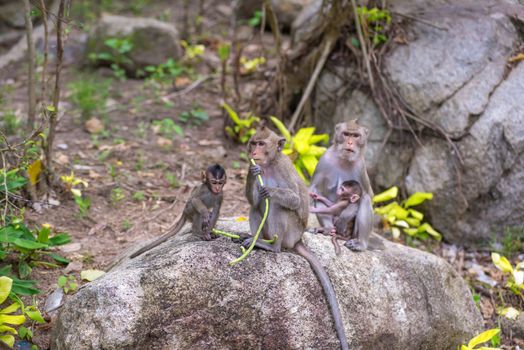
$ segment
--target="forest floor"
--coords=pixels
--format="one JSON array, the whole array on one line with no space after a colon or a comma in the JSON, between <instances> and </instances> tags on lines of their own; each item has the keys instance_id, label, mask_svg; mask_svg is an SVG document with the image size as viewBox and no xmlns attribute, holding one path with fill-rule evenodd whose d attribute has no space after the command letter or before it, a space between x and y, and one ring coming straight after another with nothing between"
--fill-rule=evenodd
<instances>
[{"instance_id":1,"label":"forest floor","mask_svg":"<svg viewBox=\"0 0 524 350\"><path fill-rule=\"evenodd\" d=\"M43 293L37 296L37 302L42 305L49 294L56 289L58 276L73 274L78 277L81 270L92 269L106 270L116 257L137 244L162 234L178 217L192 188L201 182L201 171L211 164L219 163L227 169L228 181L224 190L224 204L221 211L221 217L248 216L248 205L244 195L244 184L248 166L245 156L245 147L226 138L223 131L226 114L220 106L222 98L220 80L214 70L219 70L217 56L211 57L206 53L202 61L194 65L192 74L161 82L130 78L123 80L114 77L111 68L92 69L83 66L81 52L87 30L73 25L66 46L66 64L63 70L63 84L61 108L64 112L58 124L54 155L55 172L59 175L70 175L73 171L75 176L88 182L88 187L82 191L91 199L91 209L83 217L69 192L56 193L53 197L55 205L46 207L39 211L28 209L25 216L30 225L50 224L55 230L70 233L73 243L58 248L58 252L72 261L68 267L56 269L35 268L29 278L36 280ZM476 252L445 244L420 245L446 259L471 283L476 283L479 268L500 284L504 277L493 266L488 252ZM25 115L27 108L27 76L25 63L16 63L0 74L0 89L4 99L0 110L14 110L19 117ZM108 96L97 99L93 114L86 117L74 102L75 87L90 80L108 83ZM213 46L227 35L230 19L226 10L221 11L208 11L203 22L203 36L207 51L217 50ZM496 326L493 321L498 297L491 290L481 287L475 291L480 295L479 304L488 328ZM160 0L155 7L141 9L140 15L146 17L160 13L178 24L182 21L180 8ZM250 100L250 92L265 79L262 71L240 77L240 89L243 102L237 105L246 106ZM257 32L245 52L254 56L263 52L262 41L271 48L272 38L270 32L260 36ZM183 137L154 124L169 117L183 127ZM49 326L36 331L34 340L40 349L47 349L49 342ZM200 121L191 118L187 123L181 120L182 113L201 109L210 118ZM96 133L89 132L85 121L93 116L102 121L103 131ZM508 349L516 345L524 346L524 341L505 337L503 342ZM183 88L203 77L209 78L186 94ZM228 85L230 90L233 83L229 78Z\"/></svg>"}]
</instances>

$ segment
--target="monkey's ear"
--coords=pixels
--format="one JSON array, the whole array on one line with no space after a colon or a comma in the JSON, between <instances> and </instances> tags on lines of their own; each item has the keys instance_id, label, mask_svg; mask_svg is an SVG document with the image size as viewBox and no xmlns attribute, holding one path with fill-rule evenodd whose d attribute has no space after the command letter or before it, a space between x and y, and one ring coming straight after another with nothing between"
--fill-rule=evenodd
<instances>
[{"instance_id":1,"label":"monkey's ear","mask_svg":"<svg viewBox=\"0 0 524 350\"><path fill-rule=\"evenodd\" d=\"M202 170L201 175L202 182L205 183L207 182L207 176L206 171Z\"/></svg>"},{"instance_id":2,"label":"monkey's ear","mask_svg":"<svg viewBox=\"0 0 524 350\"><path fill-rule=\"evenodd\" d=\"M353 194L352 196L351 194L350 201L352 203L353 203L357 202L360 198L361 197L357 194Z\"/></svg>"},{"instance_id":3,"label":"monkey's ear","mask_svg":"<svg viewBox=\"0 0 524 350\"><path fill-rule=\"evenodd\" d=\"M284 138L280 138L277 143L278 143L278 151L281 152L285 145L286 141L286 139Z\"/></svg>"}]
</instances>

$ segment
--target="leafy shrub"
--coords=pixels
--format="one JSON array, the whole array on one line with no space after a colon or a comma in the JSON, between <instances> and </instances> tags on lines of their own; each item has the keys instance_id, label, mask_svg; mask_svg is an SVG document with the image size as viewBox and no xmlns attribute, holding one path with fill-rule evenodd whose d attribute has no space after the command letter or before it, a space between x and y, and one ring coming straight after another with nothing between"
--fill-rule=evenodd
<instances>
[{"instance_id":1,"label":"leafy shrub","mask_svg":"<svg viewBox=\"0 0 524 350\"><path fill-rule=\"evenodd\" d=\"M260 118L248 114L245 118L240 118L238 115L227 103L224 102L220 105L227 111L228 115L234 124L233 126L226 126L225 131L229 137L235 141L243 144L247 143L251 136L256 132L255 125L256 123L260 122Z\"/></svg>"},{"instance_id":2,"label":"leafy shrub","mask_svg":"<svg viewBox=\"0 0 524 350\"><path fill-rule=\"evenodd\" d=\"M387 229L389 228L394 238L399 238L400 234L400 228L406 234L411 237L422 239L426 239L431 237L439 241L442 239L441 234L434 229L429 223L422 223L424 214L412 208L413 207L421 204L427 200L433 199L433 193L416 192L407 199L399 204L397 201L390 202L389 204L375 208L375 212L384 218L384 223ZM395 186L373 197L373 203L381 203L393 200L398 196L398 187Z\"/></svg>"},{"instance_id":3,"label":"leafy shrub","mask_svg":"<svg viewBox=\"0 0 524 350\"><path fill-rule=\"evenodd\" d=\"M492 253L491 256L493 264L500 270L505 273L509 275L508 278L507 283L505 287L512 291L515 294L519 296L524 300L524 296L521 291L524 290L524 261L520 262L514 268L511 264L507 258L496 253Z\"/></svg>"},{"instance_id":4,"label":"leafy shrub","mask_svg":"<svg viewBox=\"0 0 524 350\"><path fill-rule=\"evenodd\" d=\"M369 9L365 6L362 6L357 9L358 16L359 15L362 28L365 37L370 38L374 46L378 45L387 41L386 31L385 27L391 23L391 16L388 10L384 9L379 9L375 7Z\"/></svg>"},{"instance_id":5,"label":"leafy shrub","mask_svg":"<svg viewBox=\"0 0 524 350\"><path fill-rule=\"evenodd\" d=\"M115 37L104 40L104 44L107 48L107 51L96 53L91 53L88 58L94 62L103 62L109 64L116 78L123 80L127 77L124 69L124 65L133 63L127 54L133 49L133 44L130 38L119 38Z\"/></svg>"},{"instance_id":6,"label":"leafy shrub","mask_svg":"<svg viewBox=\"0 0 524 350\"><path fill-rule=\"evenodd\" d=\"M196 108L193 108L189 111L185 111L180 114L179 119L182 122L196 125L200 125L204 122L208 120L209 120L209 116L205 110L199 107L194 107Z\"/></svg>"},{"instance_id":7,"label":"leafy shrub","mask_svg":"<svg viewBox=\"0 0 524 350\"><path fill-rule=\"evenodd\" d=\"M153 65L147 66L143 69L149 74L151 79L153 79L161 81L167 79L172 79L177 77L184 73L187 70L183 66L176 62L174 59L170 58L164 63L160 64L156 66Z\"/></svg>"},{"instance_id":8,"label":"leafy shrub","mask_svg":"<svg viewBox=\"0 0 524 350\"><path fill-rule=\"evenodd\" d=\"M174 138L176 135L183 136L184 134L183 128L172 120L171 118L163 118L165 119L153 121L153 126L155 133L161 133L164 137L169 138Z\"/></svg>"},{"instance_id":9,"label":"leafy shrub","mask_svg":"<svg viewBox=\"0 0 524 350\"><path fill-rule=\"evenodd\" d=\"M106 103L109 93L110 80L101 80L92 76L83 76L78 79L70 83L68 87L71 92L70 98L74 105L79 109L84 120L88 119L96 114L103 114L105 111Z\"/></svg>"}]
</instances>

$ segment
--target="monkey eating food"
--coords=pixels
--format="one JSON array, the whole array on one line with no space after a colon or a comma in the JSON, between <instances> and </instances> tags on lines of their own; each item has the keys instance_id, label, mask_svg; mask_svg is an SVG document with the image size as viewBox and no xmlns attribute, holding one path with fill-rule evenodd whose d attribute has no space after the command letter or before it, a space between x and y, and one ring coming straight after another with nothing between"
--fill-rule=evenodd
<instances>
[{"instance_id":1,"label":"monkey eating food","mask_svg":"<svg viewBox=\"0 0 524 350\"><path fill-rule=\"evenodd\" d=\"M350 250L361 251L368 249L369 240L373 222L373 210L371 198L373 194L366 168L364 156L368 134L368 130L353 121L338 123L335 128L334 143L320 158L311 181L310 192L317 193L332 201L336 201L336 191L344 180L354 180L360 183L363 189L363 193L360 200L351 239L345 244ZM332 219L329 215L317 214L318 219L322 227L330 228L334 227ZM316 207L325 207L326 205L320 201L316 203Z\"/></svg>"},{"instance_id":2,"label":"monkey eating food","mask_svg":"<svg viewBox=\"0 0 524 350\"><path fill-rule=\"evenodd\" d=\"M315 193L310 193L310 196L316 201L320 201L328 207L309 208L311 213L324 214L332 216L332 221L334 228L324 227L314 229L313 233L320 233L332 236L332 241L337 255L341 254L337 239L350 240L352 237L354 225L354 221L358 211L359 202L362 195L362 189L359 183L353 180L343 182L337 190L337 201L334 203L322 196Z\"/></svg>"},{"instance_id":3,"label":"monkey eating food","mask_svg":"<svg viewBox=\"0 0 524 350\"><path fill-rule=\"evenodd\" d=\"M318 278L323 288L333 315L335 326L342 349L348 348L344 327L334 289L325 270L318 259L303 243L301 239L307 224L309 209L309 199L306 185L298 175L289 158L281 152L286 140L266 127L261 126L250 139L248 143L248 149L249 157L255 161L257 165L251 165L248 173L246 187L246 196L250 205L249 222L252 235L258 230L265 212L266 198L269 198L269 208L267 218L262 229L262 235L265 240L277 239L272 243L268 243L261 240L256 240L255 246L262 249L277 253L285 249L293 250L308 261ZM261 186L256 180L257 175L262 175L265 185ZM253 237L245 240L243 244L246 248L253 242Z\"/></svg>"},{"instance_id":4,"label":"monkey eating food","mask_svg":"<svg viewBox=\"0 0 524 350\"><path fill-rule=\"evenodd\" d=\"M223 187L226 183L227 179L226 173L223 167L218 164L210 166L202 173L202 184L194 188L191 193L190 197L187 201L180 219L163 235L151 243L131 254L130 258L136 257L166 241L171 237L177 234L187 221L192 222L192 234L193 234L207 241L212 239L212 230L217 222L223 199Z\"/></svg>"}]
</instances>

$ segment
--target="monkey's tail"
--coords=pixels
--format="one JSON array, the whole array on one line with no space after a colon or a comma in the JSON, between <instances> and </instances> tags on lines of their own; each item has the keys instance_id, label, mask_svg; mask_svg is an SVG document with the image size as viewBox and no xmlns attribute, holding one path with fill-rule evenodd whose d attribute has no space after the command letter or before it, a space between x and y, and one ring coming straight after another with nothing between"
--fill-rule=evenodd
<instances>
[{"instance_id":1,"label":"monkey's tail","mask_svg":"<svg viewBox=\"0 0 524 350\"><path fill-rule=\"evenodd\" d=\"M335 252L337 256L341 254L341 249L337 239L337 236L335 235L333 236L332 237L332 242L334 246Z\"/></svg>"},{"instance_id":2,"label":"monkey's tail","mask_svg":"<svg viewBox=\"0 0 524 350\"><path fill-rule=\"evenodd\" d=\"M328 275L318 259L302 242L298 242L295 246L296 252L307 260L310 264L317 277L318 278L323 289L330 307L335 324L336 331L339 339L342 350L348 350L349 348L341 315L335 292Z\"/></svg>"},{"instance_id":3,"label":"monkey's tail","mask_svg":"<svg viewBox=\"0 0 524 350\"><path fill-rule=\"evenodd\" d=\"M166 233L144 247L135 252L130 255L131 260L132 259L157 246L166 241L171 237L177 234L184 225L186 221L185 215L182 214L181 218L177 221L175 225L170 228Z\"/></svg>"}]
</instances>

